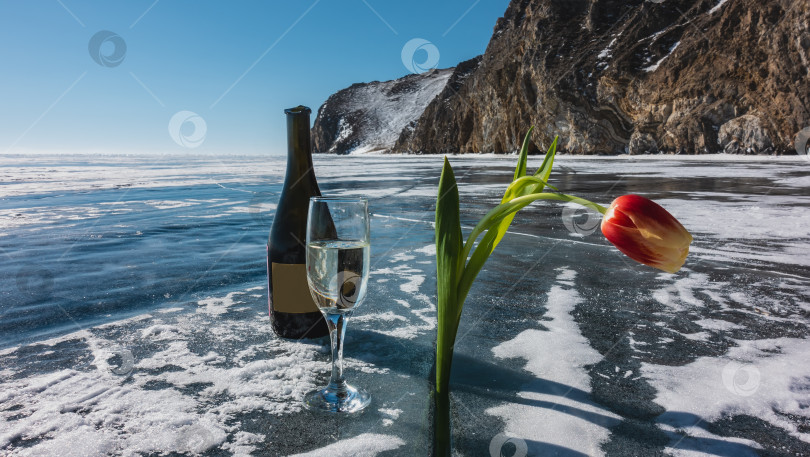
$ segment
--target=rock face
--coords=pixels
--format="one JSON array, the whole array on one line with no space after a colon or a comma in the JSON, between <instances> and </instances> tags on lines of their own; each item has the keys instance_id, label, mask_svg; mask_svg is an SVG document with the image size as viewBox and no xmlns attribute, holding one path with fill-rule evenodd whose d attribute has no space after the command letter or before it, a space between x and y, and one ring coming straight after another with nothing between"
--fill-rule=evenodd
<instances>
[{"instance_id":1,"label":"rock face","mask_svg":"<svg viewBox=\"0 0 810 457\"><path fill-rule=\"evenodd\" d=\"M441 117L449 103L457 96L467 80L479 67L483 56L478 56L472 59L462 62L455 67L452 74L441 92L432 99L420 116L413 119L399 134L393 150L418 153L427 152L458 152L458 148L452 146L458 132L449 132L442 127L430 124L431 120ZM450 147L445 151L439 151L429 148L413 148L412 143L415 139L421 137L433 139L440 137ZM420 122L421 118L425 120Z\"/></svg>"},{"instance_id":2,"label":"rock face","mask_svg":"<svg viewBox=\"0 0 810 457\"><path fill-rule=\"evenodd\" d=\"M384 150L390 150L405 127L417 119L431 100L444 88L455 69L451 68L409 75L397 80L355 84L334 94L320 107L312 130L313 148L316 152L324 152L342 154L353 152L370 152Z\"/></svg>"},{"instance_id":3,"label":"rock face","mask_svg":"<svg viewBox=\"0 0 810 457\"><path fill-rule=\"evenodd\" d=\"M476 69L452 91L445 90L428 105L421 117L400 135L394 150L404 152L448 153L511 152L518 148L529 125L535 125L534 142L548 146L556 134L560 136L559 150L575 154L712 153L796 153L793 147L799 132L810 125L810 4L809 0L512 0L503 18L499 18L487 50Z\"/></svg>"},{"instance_id":4,"label":"rock face","mask_svg":"<svg viewBox=\"0 0 810 457\"><path fill-rule=\"evenodd\" d=\"M560 135L559 150L574 154L715 153L795 153L796 145L805 141L799 132L810 126L810 0L512 0L503 18L498 20L484 56L458 65L455 69L410 76L394 81L356 85L334 94L320 110L314 131L317 150L335 152L381 149L418 153L503 153L517 150L529 125L536 125L533 140L539 145L549 145L555 135Z\"/></svg>"}]
</instances>

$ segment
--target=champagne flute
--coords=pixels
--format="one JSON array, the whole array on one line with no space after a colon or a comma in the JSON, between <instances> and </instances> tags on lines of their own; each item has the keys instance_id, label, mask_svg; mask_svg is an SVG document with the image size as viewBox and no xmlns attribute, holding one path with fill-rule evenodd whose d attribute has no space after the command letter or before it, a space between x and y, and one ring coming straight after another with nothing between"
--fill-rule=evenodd
<instances>
[{"instance_id":1,"label":"champagne flute","mask_svg":"<svg viewBox=\"0 0 810 457\"><path fill-rule=\"evenodd\" d=\"M343 374L343 343L347 320L362 301L365 295L369 271L369 253L370 249L368 199L361 197L338 198L334 197L311 197L307 222L306 251L307 279L312 297L324 316L330 331L332 359L332 369L330 381L326 387L306 393L303 401L309 409L340 413L350 413L360 411L370 403L370 396L365 390L351 386L345 380Z\"/></svg>"}]
</instances>

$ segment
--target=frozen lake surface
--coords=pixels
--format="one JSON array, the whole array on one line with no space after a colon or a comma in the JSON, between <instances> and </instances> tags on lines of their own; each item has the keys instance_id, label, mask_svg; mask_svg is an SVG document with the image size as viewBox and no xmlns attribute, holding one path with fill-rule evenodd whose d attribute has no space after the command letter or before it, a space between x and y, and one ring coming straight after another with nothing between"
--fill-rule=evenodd
<instances>
[{"instance_id":1,"label":"frozen lake surface","mask_svg":"<svg viewBox=\"0 0 810 457\"><path fill-rule=\"evenodd\" d=\"M341 418L311 414L300 407L303 393L327 381L330 362L326 339L298 342L277 339L270 330L267 309L264 248L286 164L279 158L7 156L0 158L0 448L1 455L412 456L429 454L429 392L436 324L433 214L441 157L317 156L314 164L324 194L369 196L372 214L372 271L367 299L349 323L346 342L347 378L373 393L372 407L357 417ZM810 162L801 158L717 157L559 158L550 182L561 189L606 205L619 194L636 193L655 199L675 215L695 236L691 255L679 274L665 274L627 260L601 236L596 217L552 203L536 203L521 212L477 280L464 309L454 363L452 389L454 442L458 455L671 456L810 455ZM515 157L450 157L459 183L465 232L499 200L514 168ZM533 157L528 168L537 168L541 158Z\"/></svg>"}]
</instances>

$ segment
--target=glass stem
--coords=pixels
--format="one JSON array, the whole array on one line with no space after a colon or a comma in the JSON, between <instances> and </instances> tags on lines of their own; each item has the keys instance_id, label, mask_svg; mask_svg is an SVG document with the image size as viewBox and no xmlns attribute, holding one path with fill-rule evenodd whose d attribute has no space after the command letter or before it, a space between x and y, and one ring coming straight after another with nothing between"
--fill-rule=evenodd
<instances>
[{"instance_id":1,"label":"glass stem","mask_svg":"<svg viewBox=\"0 0 810 457\"><path fill-rule=\"evenodd\" d=\"M329 389L337 389L341 390L345 388L346 382L343 376L343 343L346 327L346 315L339 313L334 314L328 314L325 316L330 332L332 359L332 371L329 385Z\"/></svg>"}]
</instances>

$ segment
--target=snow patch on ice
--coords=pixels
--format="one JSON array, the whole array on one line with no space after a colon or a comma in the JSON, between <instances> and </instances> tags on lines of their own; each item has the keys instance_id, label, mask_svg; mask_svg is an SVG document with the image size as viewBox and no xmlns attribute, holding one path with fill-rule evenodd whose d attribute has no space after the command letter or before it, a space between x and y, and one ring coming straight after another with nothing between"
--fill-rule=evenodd
<instances>
[{"instance_id":1,"label":"snow patch on ice","mask_svg":"<svg viewBox=\"0 0 810 457\"><path fill-rule=\"evenodd\" d=\"M358 316L352 318L352 321L358 322L379 321L386 321L390 322L395 321L409 321L405 317L395 314L391 311L387 311L382 313L365 314Z\"/></svg>"},{"instance_id":2,"label":"snow patch on ice","mask_svg":"<svg viewBox=\"0 0 810 457\"><path fill-rule=\"evenodd\" d=\"M11 422L3 421L5 430L0 437L0 448L6 447L15 439L49 438L30 447L13 449L9 455L19 456L64 455L106 455L118 453L129 456L151 453L175 452L197 454L225 442L226 433L212 412L197 413L197 401L172 389L156 390L142 390L123 384L123 378L91 372L80 373L70 369L57 372L8 383L3 387L11 387L9 397L4 402L13 402L22 406L20 411L31 414Z\"/></svg>"},{"instance_id":3,"label":"snow patch on ice","mask_svg":"<svg viewBox=\"0 0 810 457\"><path fill-rule=\"evenodd\" d=\"M605 454L600 447L610 436L609 427L616 425L621 421L620 417L590 400L590 379L585 367L599 362L603 357L588 344L587 340L581 333L571 314L574 308L581 300L576 290L562 285L554 285L548 293L546 317L552 320L542 322L548 331L532 329L523 331L515 338L500 344L492 350L496 358L524 358L527 362L524 368L537 376L538 380L528 386L528 390L517 393L520 397L529 400L528 404L507 404L486 410L488 414L501 417L506 424L504 433L528 441L530 446L534 442L553 444L586 455L594 456ZM559 269L557 280L567 282L575 278L576 272L566 268Z\"/></svg>"},{"instance_id":4,"label":"snow patch on ice","mask_svg":"<svg viewBox=\"0 0 810 457\"><path fill-rule=\"evenodd\" d=\"M436 254L436 248L435 244L430 244L420 248L413 251L416 252L424 254L430 256L435 256Z\"/></svg>"},{"instance_id":5,"label":"snow patch on ice","mask_svg":"<svg viewBox=\"0 0 810 457\"><path fill-rule=\"evenodd\" d=\"M141 338L155 341L175 339L180 336L183 332L178 326L162 324L157 324L148 327L141 331Z\"/></svg>"},{"instance_id":6,"label":"snow patch on ice","mask_svg":"<svg viewBox=\"0 0 810 457\"><path fill-rule=\"evenodd\" d=\"M230 307L234 304L234 296L240 292L232 292L221 298L217 297L213 297L197 301L200 308L196 309L198 313L204 313L206 314L217 315L226 313Z\"/></svg>"},{"instance_id":7,"label":"snow patch on ice","mask_svg":"<svg viewBox=\"0 0 810 457\"><path fill-rule=\"evenodd\" d=\"M404 292L414 294L418 292L421 285L425 281L425 276L419 275L413 275L408 278L408 282L400 285L400 290Z\"/></svg>"},{"instance_id":8,"label":"snow patch on ice","mask_svg":"<svg viewBox=\"0 0 810 457\"><path fill-rule=\"evenodd\" d=\"M157 209L172 209L184 207L197 205L197 202L187 201L161 200L149 200L141 202Z\"/></svg>"},{"instance_id":9,"label":"snow patch on ice","mask_svg":"<svg viewBox=\"0 0 810 457\"><path fill-rule=\"evenodd\" d=\"M415 256L409 254L405 252L401 252L396 254L391 257L390 262L403 262L413 260L415 259Z\"/></svg>"},{"instance_id":10,"label":"snow patch on ice","mask_svg":"<svg viewBox=\"0 0 810 457\"><path fill-rule=\"evenodd\" d=\"M179 312L184 310L184 308L180 307L170 307L172 308L167 308L156 311L159 313L164 314Z\"/></svg>"},{"instance_id":11,"label":"snow patch on ice","mask_svg":"<svg viewBox=\"0 0 810 457\"><path fill-rule=\"evenodd\" d=\"M237 186L253 183L264 183L269 178L283 179L284 166L267 167L267 159L258 162L255 157L231 156L225 161L213 157L207 160L195 154L195 167L185 167L188 158L180 156L149 158L151 164L158 164L163 166L143 167L143 157L137 158L104 154L37 154L33 160L30 154L5 154L0 160L0 167L11 172L15 179L4 183L3 190L5 197L42 194L58 194L77 191L96 191L109 189L176 188L200 185L220 185L232 183ZM151 200L142 202L124 201L102 202L97 205L105 212L131 211L132 208L114 208L121 206L131 206L136 203L145 204L159 210L176 208L207 202L203 200L186 199L182 201L170 200ZM88 157L92 157L93 165L87 166ZM283 164L283 156L277 159ZM269 176L271 170L276 172Z\"/></svg>"},{"instance_id":12,"label":"snow patch on ice","mask_svg":"<svg viewBox=\"0 0 810 457\"><path fill-rule=\"evenodd\" d=\"M393 425L396 420L403 411L403 410L399 409L383 408L379 408L378 411L384 416L382 421L384 426L389 426Z\"/></svg>"},{"instance_id":13,"label":"snow patch on ice","mask_svg":"<svg viewBox=\"0 0 810 457\"><path fill-rule=\"evenodd\" d=\"M257 450L257 446L253 446L264 441L264 436L244 431L238 431L233 435L232 442L224 443L221 448L232 453L233 457L249 457Z\"/></svg>"},{"instance_id":14,"label":"snow patch on ice","mask_svg":"<svg viewBox=\"0 0 810 457\"><path fill-rule=\"evenodd\" d=\"M70 368L42 374L33 374L21 379L1 378L0 386L0 448L10 456L71 455L91 455L198 454L216 448L238 455L249 455L265 439L262 435L241 430L234 416L262 410L268 414L281 415L300 411L303 393L317 387L319 376L328 371L328 349L325 345L286 341L273 337L266 312L253 319L222 319L220 311L227 312L230 305L242 303L250 294L244 291L203 300L196 312L138 316L36 343L44 348L65 344L78 349L88 347L89 361ZM204 352L198 352L200 342L206 339L226 344L224 350L241 344L245 348L228 357L217 352L220 346L211 346ZM388 372L365 361L346 359L348 369L383 375ZM8 348L0 356L13 360L22 348ZM123 359L113 363L113 355Z\"/></svg>"},{"instance_id":15,"label":"snow patch on ice","mask_svg":"<svg viewBox=\"0 0 810 457\"><path fill-rule=\"evenodd\" d=\"M383 452L397 449L405 444L403 440L396 436L379 434L366 433L347 439L343 439L327 446L319 449L304 453L296 454L288 457L374 457Z\"/></svg>"},{"instance_id":16,"label":"snow patch on ice","mask_svg":"<svg viewBox=\"0 0 810 457\"><path fill-rule=\"evenodd\" d=\"M384 415L391 418L392 419L396 419L400 416L399 415L404 411L400 409L383 408L379 408L378 411Z\"/></svg>"},{"instance_id":17,"label":"snow patch on ice","mask_svg":"<svg viewBox=\"0 0 810 457\"><path fill-rule=\"evenodd\" d=\"M418 250L406 251L410 254L396 258L400 264L392 268L388 267L372 271L372 276L387 276L387 280L396 280L399 284L400 291L409 294L412 300L405 300L396 298L392 301L399 307L393 307L386 312L361 315L352 319L362 322L377 322L381 324L370 329L370 331L395 338L412 340L426 332L434 330L436 326L436 307L431 298L421 290L427 275L423 270L413 267L415 256L409 255L418 252L425 256L426 247Z\"/></svg>"},{"instance_id":18,"label":"snow patch on ice","mask_svg":"<svg viewBox=\"0 0 810 457\"><path fill-rule=\"evenodd\" d=\"M696 436L696 421L711 422L725 416L748 415L762 419L791 432L795 436L805 441L810 441L810 433L799 431L793 421L786 419L787 414L810 419L810 411L806 408L810 403L810 367L807 363L807 355L810 351L810 340L789 338L780 338L754 341L736 340L737 347L730 349L724 357L702 357L685 366L667 366L642 363L642 373L658 391L655 401L668 410L657 419L663 428L684 429L688 436ZM713 441L743 442L713 435ZM682 433L673 437L673 443L682 438ZM760 448L756 443L744 441L749 446ZM711 449L700 449L707 453Z\"/></svg>"}]
</instances>

